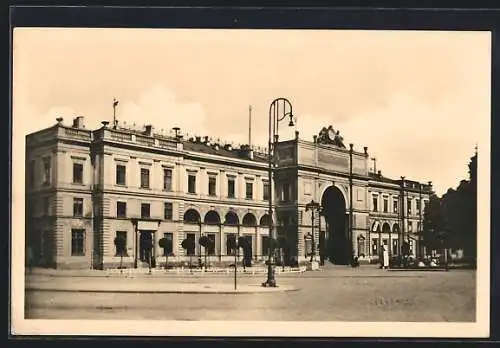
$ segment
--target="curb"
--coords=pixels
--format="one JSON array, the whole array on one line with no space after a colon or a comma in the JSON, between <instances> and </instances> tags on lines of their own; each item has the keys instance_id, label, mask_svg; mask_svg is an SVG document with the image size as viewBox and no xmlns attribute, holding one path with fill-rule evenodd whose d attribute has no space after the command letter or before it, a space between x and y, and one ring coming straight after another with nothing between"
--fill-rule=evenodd
<instances>
[{"instance_id":1,"label":"curb","mask_svg":"<svg viewBox=\"0 0 500 348\"><path fill-rule=\"evenodd\" d=\"M26 288L26 291L51 292L80 293L126 293L130 294L134 293L157 294L202 294L206 295L213 294L254 294L279 293L297 291L300 289L291 287L286 287L268 288L268 290L246 290L242 289L238 290L217 290L217 289L202 291L204 290L129 290L111 289L107 290L99 289L67 289L45 288L29 287L31 288Z\"/></svg>"}]
</instances>

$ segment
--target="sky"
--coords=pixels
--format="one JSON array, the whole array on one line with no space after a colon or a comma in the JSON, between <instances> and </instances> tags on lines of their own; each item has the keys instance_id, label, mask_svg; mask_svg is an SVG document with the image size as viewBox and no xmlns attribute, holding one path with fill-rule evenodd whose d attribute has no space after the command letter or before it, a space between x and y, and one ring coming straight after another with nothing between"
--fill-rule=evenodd
<instances>
[{"instance_id":1,"label":"sky","mask_svg":"<svg viewBox=\"0 0 500 348\"><path fill-rule=\"evenodd\" d=\"M152 124L156 131L168 133L175 126L180 127L183 134L209 136L233 143L248 143L249 105L252 105L252 144L265 146L267 142L269 105L276 97L286 97L291 101L296 119L296 128L280 127L280 139L291 138L295 130L300 131L300 138L309 140L325 126L332 125L344 138L345 144L353 143L355 150L362 151L366 145L370 156L377 159L376 165L383 175L396 179L402 176L423 182L432 181L436 194L440 195L469 177L467 165L477 144L479 153L490 146L491 63L490 34L486 32L376 31L320 30L252 30L16 28L13 41L13 123L15 131L23 135L54 125L60 115L69 126L75 116L84 116L86 128L99 128L102 120L113 121L113 98L118 98L117 117L120 122L138 126Z\"/></svg>"}]
</instances>

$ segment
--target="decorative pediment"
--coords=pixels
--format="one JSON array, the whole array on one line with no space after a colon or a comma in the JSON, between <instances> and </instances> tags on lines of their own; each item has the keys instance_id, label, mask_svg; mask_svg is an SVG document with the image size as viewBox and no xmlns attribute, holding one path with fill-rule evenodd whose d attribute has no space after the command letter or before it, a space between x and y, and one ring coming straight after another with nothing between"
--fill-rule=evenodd
<instances>
[{"instance_id":1,"label":"decorative pediment","mask_svg":"<svg viewBox=\"0 0 500 348\"><path fill-rule=\"evenodd\" d=\"M346 147L343 142L343 138L340 134L338 130L336 132L333 128L331 124L329 127L323 127L321 130L318 135L317 142L320 144L325 144L332 145L343 148L347 148Z\"/></svg>"}]
</instances>

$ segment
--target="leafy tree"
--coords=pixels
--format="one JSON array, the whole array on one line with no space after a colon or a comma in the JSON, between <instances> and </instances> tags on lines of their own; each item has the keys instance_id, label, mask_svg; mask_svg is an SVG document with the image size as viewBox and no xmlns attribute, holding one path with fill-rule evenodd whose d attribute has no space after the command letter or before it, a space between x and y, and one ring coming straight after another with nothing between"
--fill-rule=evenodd
<instances>
[{"instance_id":1,"label":"leafy tree","mask_svg":"<svg viewBox=\"0 0 500 348\"><path fill-rule=\"evenodd\" d=\"M172 244L173 246L172 240L169 238L164 238L166 237L159 239L159 246L164 249L164 253L166 257L165 268L166 270L168 267L168 250L172 249Z\"/></svg>"},{"instance_id":2,"label":"leafy tree","mask_svg":"<svg viewBox=\"0 0 500 348\"><path fill-rule=\"evenodd\" d=\"M190 258L189 265L191 269L192 261L192 251L194 251L195 245L195 243L193 239L189 239L187 238L182 241L181 245L189 254Z\"/></svg>"},{"instance_id":3,"label":"leafy tree","mask_svg":"<svg viewBox=\"0 0 500 348\"><path fill-rule=\"evenodd\" d=\"M121 235L119 235L115 237L114 242L115 248L116 246L117 253L120 257L120 264L119 268L122 269L123 261L123 257L126 252L126 239Z\"/></svg>"}]
</instances>

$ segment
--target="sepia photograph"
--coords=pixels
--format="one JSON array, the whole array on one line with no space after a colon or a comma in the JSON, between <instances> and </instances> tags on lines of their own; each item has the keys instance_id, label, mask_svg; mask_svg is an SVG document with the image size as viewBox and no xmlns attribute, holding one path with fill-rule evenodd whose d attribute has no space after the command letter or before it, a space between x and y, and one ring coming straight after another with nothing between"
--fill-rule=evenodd
<instances>
[{"instance_id":1,"label":"sepia photograph","mask_svg":"<svg viewBox=\"0 0 500 348\"><path fill-rule=\"evenodd\" d=\"M12 123L13 127L12 178L12 316L17 332L30 334L187 335L288 336L487 337L489 332L490 206L491 32L473 31L184 29L96 28L14 28L12 41Z\"/></svg>"}]
</instances>

